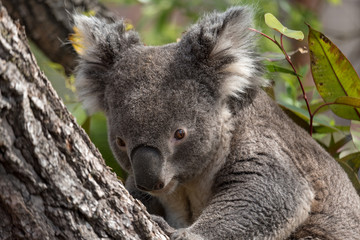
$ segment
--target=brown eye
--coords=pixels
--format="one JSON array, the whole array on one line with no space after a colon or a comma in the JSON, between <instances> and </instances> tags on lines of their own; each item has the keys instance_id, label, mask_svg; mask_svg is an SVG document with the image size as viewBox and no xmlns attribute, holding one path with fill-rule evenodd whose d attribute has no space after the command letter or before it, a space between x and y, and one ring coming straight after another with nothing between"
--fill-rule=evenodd
<instances>
[{"instance_id":1,"label":"brown eye","mask_svg":"<svg viewBox=\"0 0 360 240\"><path fill-rule=\"evenodd\" d=\"M127 145L125 143L121 138L117 137L116 142L119 147L124 147Z\"/></svg>"},{"instance_id":2,"label":"brown eye","mask_svg":"<svg viewBox=\"0 0 360 240\"><path fill-rule=\"evenodd\" d=\"M177 129L179 130L176 130L174 134L174 138L177 140L180 140L184 138L185 136L185 130L181 129Z\"/></svg>"}]
</instances>

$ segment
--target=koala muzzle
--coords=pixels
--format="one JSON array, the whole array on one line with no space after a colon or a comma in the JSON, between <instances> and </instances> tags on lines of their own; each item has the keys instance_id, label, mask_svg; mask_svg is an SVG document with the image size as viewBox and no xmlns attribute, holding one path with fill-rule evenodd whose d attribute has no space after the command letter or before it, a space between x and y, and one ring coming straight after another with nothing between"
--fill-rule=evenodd
<instances>
[{"instance_id":1,"label":"koala muzzle","mask_svg":"<svg viewBox=\"0 0 360 240\"><path fill-rule=\"evenodd\" d=\"M141 146L136 148L132 151L131 156L132 167L134 174L136 187L140 190L145 191L150 191L159 190L164 187L164 181L161 176L162 169L163 165L163 160L160 152L157 148L145 146Z\"/></svg>"}]
</instances>

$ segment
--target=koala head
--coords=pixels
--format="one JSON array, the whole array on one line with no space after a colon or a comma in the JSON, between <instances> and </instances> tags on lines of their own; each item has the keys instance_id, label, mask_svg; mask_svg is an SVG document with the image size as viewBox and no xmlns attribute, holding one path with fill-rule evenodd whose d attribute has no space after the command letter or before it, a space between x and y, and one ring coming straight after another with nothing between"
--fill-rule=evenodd
<instances>
[{"instance_id":1,"label":"koala head","mask_svg":"<svg viewBox=\"0 0 360 240\"><path fill-rule=\"evenodd\" d=\"M82 38L83 52L80 57L76 80L77 91L86 108L91 112L101 110L106 114L108 121L108 134L111 147L118 161L127 172L134 176L135 184L139 189L154 194L171 192L176 186L192 179L200 174L215 161L214 157L221 146L223 125L232 118L227 106L229 98L239 98L249 88L257 87L265 84L261 77L260 64L254 48L254 33L248 29L251 25L252 15L248 8L234 7L223 13L213 13L203 17L184 34L179 42L162 46L144 46L135 30L126 31L124 22L107 23L94 17L75 16L74 20Z\"/></svg>"}]
</instances>

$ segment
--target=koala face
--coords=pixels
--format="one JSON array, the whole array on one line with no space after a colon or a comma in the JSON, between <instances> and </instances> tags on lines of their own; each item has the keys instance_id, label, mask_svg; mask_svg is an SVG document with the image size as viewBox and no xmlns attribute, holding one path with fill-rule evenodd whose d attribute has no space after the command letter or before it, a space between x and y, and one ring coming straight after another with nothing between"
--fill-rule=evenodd
<instances>
[{"instance_id":1,"label":"koala face","mask_svg":"<svg viewBox=\"0 0 360 240\"><path fill-rule=\"evenodd\" d=\"M182 64L182 59L174 57L179 50L177 45L169 45L161 48L155 48L139 47L135 53L128 57L126 62L120 61L114 64L114 72L109 78L110 82L105 91L109 131L109 137L112 149L120 163L126 170L134 175L136 184L141 190L152 191L170 191L175 188L178 183L182 183L202 172L211 161L213 155L219 145L220 137L221 106L217 102L212 90L197 81L190 73L198 72L196 76L203 75L204 79L212 76L195 68L191 70L188 65Z\"/></svg>"},{"instance_id":2,"label":"koala face","mask_svg":"<svg viewBox=\"0 0 360 240\"><path fill-rule=\"evenodd\" d=\"M241 97L241 93L247 88L266 84L260 77L260 67L259 60L253 49L253 33L248 29L250 25L251 13L247 8L235 8L223 14L214 13L203 18L185 33L180 42L158 47L148 47L143 45L135 31L126 31L123 21L109 24L96 18L75 16L75 24L81 35L84 48L77 71L77 87L80 98L90 112L101 110L106 113L108 121L108 134L112 149L121 166L130 174L134 176L136 186L141 190L154 194L171 192L179 184L185 183L200 174L215 161L215 156L221 144L222 124L230 114L226 103L230 97Z\"/></svg>"}]
</instances>

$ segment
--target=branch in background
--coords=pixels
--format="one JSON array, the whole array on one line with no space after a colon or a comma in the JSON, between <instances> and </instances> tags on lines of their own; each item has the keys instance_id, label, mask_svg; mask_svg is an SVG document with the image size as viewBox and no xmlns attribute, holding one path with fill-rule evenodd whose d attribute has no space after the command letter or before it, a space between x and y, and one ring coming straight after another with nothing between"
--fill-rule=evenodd
<instances>
[{"instance_id":1,"label":"branch in background","mask_svg":"<svg viewBox=\"0 0 360 240\"><path fill-rule=\"evenodd\" d=\"M61 64L64 68L66 73L70 74L73 70L75 66L76 55L70 44L67 44L69 34L73 33L71 23L71 15L75 10L79 12L95 12L97 16L103 17L108 19L113 18L113 15L104 7L95 0L84 0L80 1L72 0L46 0L42 1L32 0L2 0L4 6L8 11L10 16L15 20L19 19L21 24L24 25L28 37L54 62Z\"/></svg>"}]
</instances>

